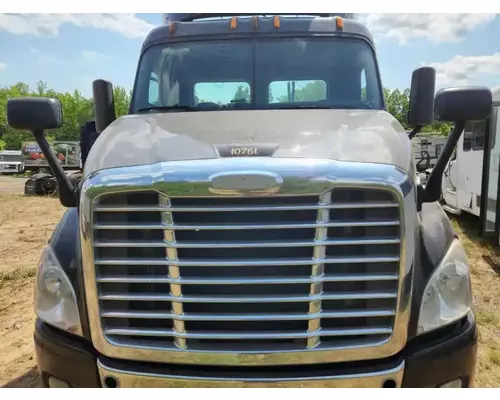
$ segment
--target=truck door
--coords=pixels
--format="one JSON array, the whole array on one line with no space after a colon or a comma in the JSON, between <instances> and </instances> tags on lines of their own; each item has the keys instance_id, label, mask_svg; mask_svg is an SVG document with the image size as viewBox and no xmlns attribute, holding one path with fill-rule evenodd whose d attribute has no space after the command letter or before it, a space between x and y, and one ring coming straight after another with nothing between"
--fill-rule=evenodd
<instances>
[{"instance_id":1,"label":"truck door","mask_svg":"<svg viewBox=\"0 0 500 400\"><path fill-rule=\"evenodd\" d=\"M497 136L500 131L500 122L498 116L500 105L494 105L490 120L488 120L489 134L489 142L485 149L486 153L484 158L483 165L484 172L482 180L482 191L480 197L485 199L480 204L485 207L485 211L481 210L480 216L481 234L486 236L494 233L499 228L496 228L500 221L496 221L497 209L498 186L499 182L500 150L500 145L497 144L498 140Z\"/></svg>"},{"instance_id":2,"label":"truck door","mask_svg":"<svg viewBox=\"0 0 500 400\"><path fill-rule=\"evenodd\" d=\"M462 145L462 150L457 160L458 167L457 172L457 207L478 216L480 212L480 202L482 173L484 150L484 142L486 121L479 121L475 122L468 122L464 130Z\"/></svg>"}]
</instances>

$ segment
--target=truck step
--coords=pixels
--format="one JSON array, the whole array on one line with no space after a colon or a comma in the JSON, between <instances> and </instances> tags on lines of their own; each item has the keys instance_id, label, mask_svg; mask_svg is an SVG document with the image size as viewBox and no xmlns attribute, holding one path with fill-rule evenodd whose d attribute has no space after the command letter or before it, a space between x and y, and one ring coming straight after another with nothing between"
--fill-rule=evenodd
<instances>
[{"instance_id":1,"label":"truck step","mask_svg":"<svg viewBox=\"0 0 500 400\"><path fill-rule=\"evenodd\" d=\"M451 214L454 215L460 215L462 212L463 211L447 204L443 204L442 207L446 212Z\"/></svg>"}]
</instances>

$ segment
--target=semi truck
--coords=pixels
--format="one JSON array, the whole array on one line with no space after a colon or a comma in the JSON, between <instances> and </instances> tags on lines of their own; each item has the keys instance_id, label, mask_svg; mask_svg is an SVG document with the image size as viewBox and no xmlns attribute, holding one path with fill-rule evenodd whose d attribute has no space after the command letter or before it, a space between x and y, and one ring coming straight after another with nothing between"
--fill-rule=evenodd
<instances>
[{"instance_id":1,"label":"semi truck","mask_svg":"<svg viewBox=\"0 0 500 400\"><path fill-rule=\"evenodd\" d=\"M50 98L16 98L8 101L8 123L13 128L32 132L57 179L61 204L68 208L43 251L36 279L34 340L38 367L43 387L441 387L472 387L477 353L477 330L473 312L469 265L464 249L439 201L443 171L467 121L486 119L492 108L492 91L483 87L460 87L435 90L435 69L420 67L412 73L409 123L413 128L410 136L386 110L374 41L366 26L356 20L335 15L238 15L215 19L203 14L174 14L147 36L140 53L129 113L116 119L111 83L100 79L93 82L96 133L85 136L83 176L78 186L69 181L47 143L43 133L62 124L61 103ZM455 124L425 185L418 177L410 138L436 119ZM290 81L300 90L292 100L285 92Z\"/></svg>"}]
</instances>

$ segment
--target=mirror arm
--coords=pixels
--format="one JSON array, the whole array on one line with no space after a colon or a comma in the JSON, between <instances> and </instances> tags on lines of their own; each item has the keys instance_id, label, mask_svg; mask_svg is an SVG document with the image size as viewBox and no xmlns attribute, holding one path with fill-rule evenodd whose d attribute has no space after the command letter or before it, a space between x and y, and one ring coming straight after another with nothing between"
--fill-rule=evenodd
<instances>
[{"instance_id":1,"label":"mirror arm","mask_svg":"<svg viewBox=\"0 0 500 400\"><path fill-rule=\"evenodd\" d=\"M77 204L77 200L75 194L76 192L74 187L53 152L51 151L50 146L45 137L43 130L37 130L32 132L33 135L36 141L47 161L57 182L59 198L62 205L66 207L75 207Z\"/></svg>"},{"instance_id":2,"label":"mirror arm","mask_svg":"<svg viewBox=\"0 0 500 400\"><path fill-rule=\"evenodd\" d=\"M419 191L420 197L419 203L435 202L440 200L442 179L444 171L451 157L459 139L465 127L466 121L457 121L452 131L451 131L438 159L423 189Z\"/></svg>"},{"instance_id":3,"label":"mirror arm","mask_svg":"<svg viewBox=\"0 0 500 400\"><path fill-rule=\"evenodd\" d=\"M408 136L410 140L414 138L416 135L416 134L420 133L423 127L424 126L415 126L411 132L410 132Z\"/></svg>"}]
</instances>

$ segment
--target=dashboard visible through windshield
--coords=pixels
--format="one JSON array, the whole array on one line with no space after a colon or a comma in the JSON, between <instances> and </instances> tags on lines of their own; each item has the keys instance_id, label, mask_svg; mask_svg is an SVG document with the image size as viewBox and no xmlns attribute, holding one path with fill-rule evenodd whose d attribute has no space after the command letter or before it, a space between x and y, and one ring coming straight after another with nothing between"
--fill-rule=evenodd
<instances>
[{"instance_id":1,"label":"dashboard visible through windshield","mask_svg":"<svg viewBox=\"0 0 500 400\"><path fill-rule=\"evenodd\" d=\"M359 109L383 109L383 100L375 56L370 46L364 40L345 38L280 38L276 39L256 39L216 41L187 42L164 45L156 45L146 50L140 62L133 98L132 112L202 111L304 108Z\"/></svg>"}]
</instances>

